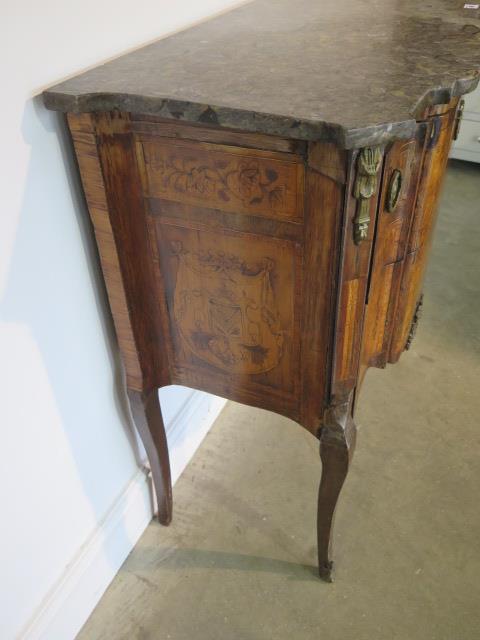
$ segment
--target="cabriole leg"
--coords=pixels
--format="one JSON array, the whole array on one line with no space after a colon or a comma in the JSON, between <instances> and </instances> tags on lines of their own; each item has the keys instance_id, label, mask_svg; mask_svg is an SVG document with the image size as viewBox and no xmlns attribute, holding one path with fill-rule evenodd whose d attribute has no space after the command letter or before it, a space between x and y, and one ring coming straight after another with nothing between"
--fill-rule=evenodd
<instances>
[{"instance_id":1,"label":"cabriole leg","mask_svg":"<svg viewBox=\"0 0 480 640\"><path fill-rule=\"evenodd\" d=\"M353 456L356 436L356 428L351 413L351 402L346 403L330 408L327 412L320 436L320 455L322 463L322 473L318 501L317 525L319 574L322 579L328 582L332 582L333 563L331 558L332 534L334 515L338 498L348 472L349 466Z\"/></svg>"},{"instance_id":2,"label":"cabriole leg","mask_svg":"<svg viewBox=\"0 0 480 640\"><path fill-rule=\"evenodd\" d=\"M168 448L158 395L157 388L147 393L127 389L128 396L134 421L145 447L150 464L158 505L158 518L161 524L166 525L170 524L172 516L172 492Z\"/></svg>"}]
</instances>

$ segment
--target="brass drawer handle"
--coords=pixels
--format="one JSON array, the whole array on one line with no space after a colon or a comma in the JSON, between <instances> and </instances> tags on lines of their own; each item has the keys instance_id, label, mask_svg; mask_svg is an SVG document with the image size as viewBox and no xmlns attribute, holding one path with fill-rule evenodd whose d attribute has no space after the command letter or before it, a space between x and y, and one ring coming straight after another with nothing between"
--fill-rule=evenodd
<instances>
[{"instance_id":1,"label":"brass drawer handle","mask_svg":"<svg viewBox=\"0 0 480 640\"><path fill-rule=\"evenodd\" d=\"M400 170L396 169L392 172L390 179L388 187L386 202L386 207L387 211L391 213L394 212L399 200L402 186L402 175Z\"/></svg>"}]
</instances>

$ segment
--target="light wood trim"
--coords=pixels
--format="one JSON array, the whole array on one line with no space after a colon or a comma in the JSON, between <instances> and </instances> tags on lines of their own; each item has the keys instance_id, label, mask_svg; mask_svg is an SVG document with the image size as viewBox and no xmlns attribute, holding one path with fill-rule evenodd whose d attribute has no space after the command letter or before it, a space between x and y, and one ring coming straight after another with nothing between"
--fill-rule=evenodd
<instances>
[{"instance_id":1,"label":"light wood trim","mask_svg":"<svg viewBox=\"0 0 480 640\"><path fill-rule=\"evenodd\" d=\"M104 182L96 145L92 117L88 114L68 114L67 118L75 149L85 195L97 242L101 264L114 321L117 336L127 376L127 386L132 389L142 390L142 374L138 352L135 342L113 233L109 218Z\"/></svg>"},{"instance_id":2,"label":"light wood trim","mask_svg":"<svg viewBox=\"0 0 480 640\"><path fill-rule=\"evenodd\" d=\"M287 153L305 154L306 143L301 141L276 137L277 136L248 132L241 132L226 128L210 128L205 125L178 123L152 116L143 116L132 114L132 129L135 133L152 135L169 138L207 142L245 147L249 147L256 150L262 149Z\"/></svg>"}]
</instances>

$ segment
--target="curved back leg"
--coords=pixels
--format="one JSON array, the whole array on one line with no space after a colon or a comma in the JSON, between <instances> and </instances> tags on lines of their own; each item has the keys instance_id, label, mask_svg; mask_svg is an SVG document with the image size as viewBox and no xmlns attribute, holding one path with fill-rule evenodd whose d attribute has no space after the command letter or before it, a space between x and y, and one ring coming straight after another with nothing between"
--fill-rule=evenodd
<instances>
[{"instance_id":1,"label":"curved back leg","mask_svg":"<svg viewBox=\"0 0 480 640\"><path fill-rule=\"evenodd\" d=\"M170 524L172 517L172 493L169 456L165 430L163 422L157 388L145 394L128 388L127 392L134 421L146 450L150 465L158 504L158 518L160 523L164 525Z\"/></svg>"}]
</instances>

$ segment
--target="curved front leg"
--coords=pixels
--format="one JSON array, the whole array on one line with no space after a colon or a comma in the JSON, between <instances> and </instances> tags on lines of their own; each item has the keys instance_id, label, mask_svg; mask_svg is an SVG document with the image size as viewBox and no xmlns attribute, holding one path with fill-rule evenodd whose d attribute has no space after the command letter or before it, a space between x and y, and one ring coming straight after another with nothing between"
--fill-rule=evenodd
<instances>
[{"instance_id":1,"label":"curved front leg","mask_svg":"<svg viewBox=\"0 0 480 640\"><path fill-rule=\"evenodd\" d=\"M158 504L158 518L160 523L164 525L170 524L172 516L172 491L168 448L158 395L159 390L155 389L148 393L128 389L127 392L134 421L146 450L150 465Z\"/></svg>"},{"instance_id":2,"label":"curved front leg","mask_svg":"<svg viewBox=\"0 0 480 640\"><path fill-rule=\"evenodd\" d=\"M328 582L332 582L332 575L333 563L331 558L332 532L335 509L340 492L346 478L355 447L356 429L352 416L351 401L330 408L326 414L320 436L320 455L322 463L322 473L318 501L317 527L318 545L319 574L322 579Z\"/></svg>"}]
</instances>

